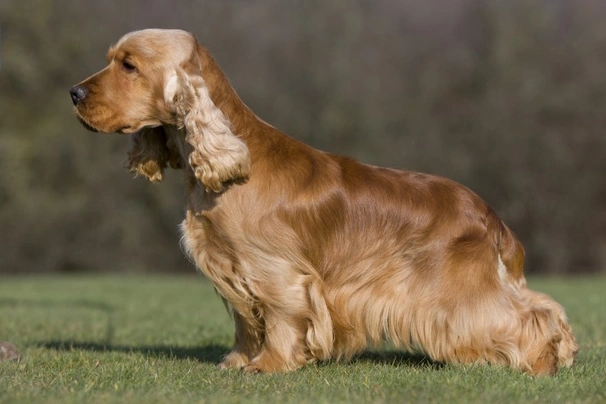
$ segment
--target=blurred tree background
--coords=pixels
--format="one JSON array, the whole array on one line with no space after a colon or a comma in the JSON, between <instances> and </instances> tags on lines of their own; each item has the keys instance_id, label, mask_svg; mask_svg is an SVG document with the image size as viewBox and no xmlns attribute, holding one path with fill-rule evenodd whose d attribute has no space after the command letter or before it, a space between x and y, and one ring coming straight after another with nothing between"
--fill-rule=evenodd
<instances>
[{"instance_id":1,"label":"blurred tree background","mask_svg":"<svg viewBox=\"0 0 606 404\"><path fill-rule=\"evenodd\" d=\"M182 219L184 200L180 174L172 172L162 184L152 185L122 170L128 142L124 136L95 134L85 131L72 115L69 87L105 66L105 50L127 31L152 27L190 30L215 56L241 97L259 116L288 133L320 149L350 155L368 163L422 171L450 177L470 187L488 201L518 235L527 249L527 272L565 274L584 272L606 273L606 174L606 1L600 0L327 0L293 1L273 0L189 1L131 0L1 0L0 11L0 273L79 271L193 271L178 248L178 225Z\"/></svg>"}]
</instances>

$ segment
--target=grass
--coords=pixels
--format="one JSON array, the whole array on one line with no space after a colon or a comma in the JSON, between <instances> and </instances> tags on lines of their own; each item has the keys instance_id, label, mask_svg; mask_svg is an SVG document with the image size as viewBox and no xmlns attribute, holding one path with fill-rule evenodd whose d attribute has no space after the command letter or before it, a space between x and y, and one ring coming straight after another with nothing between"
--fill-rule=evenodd
<instances>
[{"instance_id":1,"label":"grass","mask_svg":"<svg viewBox=\"0 0 606 404\"><path fill-rule=\"evenodd\" d=\"M95 403L203 403L207 402L290 403L491 402L584 402L606 402L606 298L606 278L554 279L532 279L529 286L551 294L566 307L581 347L575 366L561 371L554 377L535 379L508 369L484 366L454 366L433 364L422 357L389 350L368 352L349 364L333 363L310 365L296 372L273 375L246 375L237 370L221 371L215 367L232 343L232 324L222 304L208 283L195 277L122 276L76 277L0 277L0 340L9 340L19 347L23 358L18 362L0 361L0 403L27 402L62 403L78 402Z\"/></svg>"}]
</instances>

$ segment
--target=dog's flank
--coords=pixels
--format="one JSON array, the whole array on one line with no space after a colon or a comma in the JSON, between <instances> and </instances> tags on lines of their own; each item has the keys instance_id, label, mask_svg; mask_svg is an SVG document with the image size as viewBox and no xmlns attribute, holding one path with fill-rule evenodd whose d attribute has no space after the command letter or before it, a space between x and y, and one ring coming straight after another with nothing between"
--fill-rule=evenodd
<instances>
[{"instance_id":1,"label":"dog's flank","mask_svg":"<svg viewBox=\"0 0 606 404\"><path fill-rule=\"evenodd\" d=\"M200 46L191 34L177 30L144 30L128 34L108 51L109 66L71 89L77 115L87 128L104 132L133 133L128 168L152 181L161 181L166 167L184 169L188 208L182 226L184 251L211 281L232 312L236 328L234 347L220 366L224 368L238 367L250 372L288 371L317 360L346 359L387 338L404 349L425 351L433 360L455 363L487 363L510 366L535 375L554 374L558 368L571 365L578 348L562 307L550 297L527 289L523 273L524 251L516 237L488 205L466 187L438 176L367 166L350 159L320 152L287 136L258 118L243 104L207 50Z\"/></svg>"}]
</instances>

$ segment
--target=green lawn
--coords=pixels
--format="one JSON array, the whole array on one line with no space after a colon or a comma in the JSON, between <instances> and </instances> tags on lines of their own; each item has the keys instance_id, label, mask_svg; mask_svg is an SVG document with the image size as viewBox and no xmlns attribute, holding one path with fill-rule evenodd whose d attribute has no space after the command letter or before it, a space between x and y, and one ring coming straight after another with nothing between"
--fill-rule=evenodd
<instances>
[{"instance_id":1,"label":"green lawn","mask_svg":"<svg viewBox=\"0 0 606 404\"><path fill-rule=\"evenodd\" d=\"M118 276L95 277L0 277L0 340L9 340L19 347L23 358L18 362L0 362L0 402L87 403L101 402L114 403L278 402L282 403L437 402L606 402L606 278L557 279L534 279L529 282L531 287L551 294L566 307L581 348L574 368L559 372L555 377L534 379L523 374L502 368L453 366L433 364L421 357L389 350L367 353L349 364L313 364L293 373L272 375L246 375L237 370L221 371L215 367L232 343L232 324L221 302L209 285L200 277Z\"/></svg>"}]
</instances>

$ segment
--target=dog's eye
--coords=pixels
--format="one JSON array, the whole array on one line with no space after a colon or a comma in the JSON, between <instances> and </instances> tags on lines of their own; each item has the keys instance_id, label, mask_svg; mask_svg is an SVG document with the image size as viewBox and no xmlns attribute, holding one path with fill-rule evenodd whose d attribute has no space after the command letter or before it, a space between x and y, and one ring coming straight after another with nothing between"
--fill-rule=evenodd
<instances>
[{"instance_id":1,"label":"dog's eye","mask_svg":"<svg viewBox=\"0 0 606 404\"><path fill-rule=\"evenodd\" d=\"M123 69L128 72L134 72L136 69L136 67L127 61L123 61L122 64Z\"/></svg>"}]
</instances>

